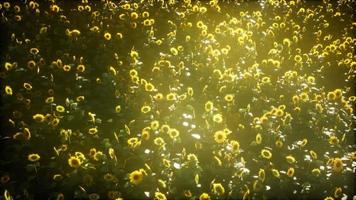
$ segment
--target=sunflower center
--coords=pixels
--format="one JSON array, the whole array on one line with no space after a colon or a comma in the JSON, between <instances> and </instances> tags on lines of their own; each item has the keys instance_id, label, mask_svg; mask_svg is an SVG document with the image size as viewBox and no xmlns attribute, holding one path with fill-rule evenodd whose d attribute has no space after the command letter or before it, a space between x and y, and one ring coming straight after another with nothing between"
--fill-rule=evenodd
<instances>
[{"instance_id":1,"label":"sunflower center","mask_svg":"<svg viewBox=\"0 0 356 200\"><path fill-rule=\"evenodd\" d=\"M134 180L138 180L140 176L137 174L136 173L133 177Z\"/></svg>"}]
</instances>

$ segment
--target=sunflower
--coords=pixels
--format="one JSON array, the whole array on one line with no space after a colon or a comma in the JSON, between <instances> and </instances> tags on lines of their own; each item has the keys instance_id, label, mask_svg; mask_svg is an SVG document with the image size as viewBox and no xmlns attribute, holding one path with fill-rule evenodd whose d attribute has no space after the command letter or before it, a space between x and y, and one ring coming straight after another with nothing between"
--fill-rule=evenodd
<instances>
[{"instance_id":1,"label":"sunflower","mask_svg":"<svg viewBox=\"0 0 356 200\"><path fill-rule=\"evenodd\" d=\"M316 160L317 158L318 157L316 152L312 150L310 150L309 153L310 154L312 158Z\"/></svg>"},{"instance_id":2,"label":"sunflower","mask_svg":"<svg viewBox=\"0 0 356 200\"><path fill-rule=\"evenodd\" d=\"M329 143L329 144L333 145L337 145L339 143L339 139L335 136L330 136L329 141L328 139Z\"/></svg>"},{"instance_id":3,"label":"sunflower","mask_svg":"<svg viewBox=\"0 0 356 200\"><path fill-rule=\"evenodd\" d=\"M292 100L295 105L296 104L298 103L300 99L299 96L295 95L292 97Z\"/></svg>"},{"instance_id":4,"label":"sunflower","mask_svg":"<svg viewBox=\"0 0 356 200\"><path fill-rule=\"evenodd\" d=\"M171 51L172 55L178 55L178 50L176 48L172 47L171 49L170 47L170 53Z\"/></svg>"},{"instance_id":5,"label":"sunflower","mask_svg":"<svg viewBox=\"0 0 356 200\"><path fill-rule=\"evenodd\" d=\"M342 192L342 188L341 187L337 187L336 189L335 187L334 196L335 198L339 198L341 196Z\"/></svg>"},{"instance_id":6,"label":"sunflower","mask_svg":"<svg viewBox=\"0 0 356 200\"><path fill-rule=\"evenodd\" d=\"M68 160L68 163L70 167L74 168L78 168L80 167L82 163L80 159L79 158L75 156L71 156Z\"/></svg>"},{"instance_id":7,"label":"sunflower","mask_svg":"<svg viewBox=\"0 0 356 200\"><path fill-rule=\"evenodd\" d=\"M266 84L271 82L270 77L263 77L261 80L263 84Z\"/></svg>"},{"instance_id":8,"label":"sunflower","mask_svg":"<svg viewBox=\"0 0 356 200\"><path fill-rule=\"evenodd\" d=\"M339 158L335 158L332 163L332 167L333 171L337 172L341 172L343 169L343 161Z\"/></svg>"},{"instance_id":9,"label":"sunflower","mask_svg":"<svg viewBox=\"0 0 356 200\"><path fill-rule=\"evenodd\" d=\"M231 147L233 152L237 152L239 150L240 146L239 142L234 140L231 140L230 143Z\"/></svg>"},{"instance_id":10,"label":"sunflower","mask_svg":"<svg viewBox=\"0 0 356 200\"><path fill-rule=\"evenodd\" d=\"M10 181L10 176L6 174L6 175L1 176L0 181L1 184L5 184Z\"/></svg>"},{"instance_id":11,"label":"sunflower","mask_svg":"<svg viewBox=\"0 0 356 200\"><path fill-rule=\"evenodd\" d=\"M97 152L96 148L91 148L89 151L89 156L93 157L96 153Z\"/></svg>"},{"instance_id":12,"label":"sunflower","mask_svg":"<svg viewBox=\"0 0 356 200\"><path fill-rule=\"evenodd\" d=\"M193 96L194 92L193 88L192 87L188 87L187 90L187 92L189 96Z\"/></svg>"},{"instance_id":13,"label":"sunflower","mask_svg":"<svg viewBox=\"0 0 356 200\"><path fill-rule=\"evenodd\" d=\"M145 11L142 13L142 17L145 18L149 17L149 12Z\"/></svg>"},{"instance_id":14,"label":"sunflower","mask_svg":"<svg viewBox=\"0 0 356 200\"><path fill-rule=\"evenodd\" d=\"M28 60L27 67L30 69L34 69L36 65L36 62L32 60L30 60L29 62Z\"/></svg>"},{"instance_id":15,"label":"sunflower","mask_svg":"<svg viewBox=\"0 0 356 200\"><path fill-rule=\"evenodd\" d=\"M105 181L110 182L114 180L115 178L115 176L114 175L110 173L106 173L103 177Z\"/></svg>"},{"instance_id":16,"label":"sunflower","mask_svg":"<svg viewBox=\"0 0 356 200\"><path fill-rule=\"evenodd\" d=\"M190 162L194 162L194 163L198 162L198 159L196 155L194 154L188 154L187 156L187 160Z\"/></svg>"},{"instance_id":17,"label":"sunflower","mask_svg":"<svg viewBox=\"0 0 356 200\"><path fill-rule=\"evenodd\" d=\"M184 196L188 198L192 197L192 194L190 190L184 190Z\"/></svg>"},{"instance_id":18,"label":"sunflower","mask_svg":"<svg viewBox=\"0 0 356 200\"><path fill-rule=\"evenodd\" d=\"M143 113L147 113L151 111L151 107L146 105L147 106L142 106L141 109L142 114Z\"/></svg>"},{"instance_id":19,"label":"sunflower","mask_svg":"<svg viewBox=\"0 0 356 200\"><path fill-rule=\"evenodd\" d=\"M155 192L155 198L153 199L158 200L166 200L167 199L165 195L163 193L159 192Z\"/></svg>"},{"instance_id":20,"label":"sunflower","mask_svg":"<svg viewBox=\"0 0 356 200\"><path fill-rule=\"evenodd\" d=\"M161 126L160 131L164 133L168 133L170 129L170 126L166 124L165 124Z\"/></svg>"},{"instance_id":21,"label":"sunflower","mask_svg":"<svg viewBox=\"0 0 356 200\"><path fill-rule=\"evenodd\" d=\"M315 105L315 109L320 113L322 113L324 109L322 105L318 103L316 104Z\"/></svg>"},{"instance_id":22,"label":"sunflower","mask_svg":"<svg viewBox=\"0 0 356 200\"><path fill-rule=\"evenodd\" d=\"M145 86L145 90L151 92L149 91L153 91L155 88L153 84L151 83L146 83Z\"/></svg>"},{"instance_id":23,"label":"sunflower","mask_svg":"<svg viewBox=\"0 0 356 200\"><path fill-rule=\"evenodd\" d=\"M158 93L152 97L157 101L164 99L163 98L163 94L161 93Z\"/></svg>"},{"instance_id":24,"label":"sunflower","mask_svg":"<svg viewBox=\"0 0 356 200\"><path fill-rule=\"evenodd\" d=\"M40 157L38 154L29 154L28 156L28 160L32 162L36 162L37 161L41 158Z\"/></svg>"},{"instance_id":25,"label":"sunflower","mask_svg":"<svg viewBox=\"0 0 356 200\"><path fill-rule=\"evenodd\" d=\"M54 102L54 97L47 97L45 101L45 103L49 104Z\"/></svg>"},{"instance_id":26,"label":"sunflower","mask_svg":"<svg viewBox=\"0 0 356 200\"><path fill-rule=\"evenodd\" d=\"M208 195L210 194L204 193L203 193L199 196L199 200L209 200L212 198Z\"/></svg>"},{"instance_id":27,"label":"sunflower","mask_svg":"<svg viewBox=\"0 0 356 200\"><path fill-rule=\"evenodd\" d=\"M228 95L225 95L224 99L226 100L224 101L231 102L234 100L234 95L230 94L226 94Z\"/></svg>"},{"instance_id":28,"label":"sunflower","mask_svg":"<svg viewBox=\"0 0 356 200\"><path fill-rule=\"evenodd\" d=\"M6 70L8 71L12 69L13 68L13 64L12 64L8 62L6 62L5 65L4 65Z\"/></svg>"},{"instance_id":29,"label":"sunflower","mask_svg":"<svg viewBox=\"0 0 356 200\"><path fill-rule=\"evenodd\" d=\"M88 131L89 134L92 135L96 134L98 131L96 127L94 128L90 128Z\"/></svg>"},{"instance_id":30,"label":"sunflower","mask_svg":"<svg viewBox=\"0 0 356 200\"><path fill-rule=\"evenodd\" d=\"M336 89L335 91L334 89L335 98L338 99L342 96L342 90L340 89Z\"/></svg>"},{"instance_id":31,"label":"sunflower","mask_svg":"<svg viewBox=\"0 0 356 200\"><path fill-rule=\"evenodd\" d=\"M205 110L206 112L210 112L213 108L213 102L209 101L205 103Z\"/></svg>"},{"instance_id":32,"label":"sunflower","mask_svg":"<svg viewBox=\"0 0 356 200\"><path fill-rule=\"evenodd\" d=\"M132 148L135 148L141 145L141 141L138 141L140 140L136 137L131 137L133 138L129 138L127 141L128 145Z\"/></svg>"},{"instance_id":33,"label":"sunflower","mask_svg":"<svg viewBox=\"0 0 356 200\"><path fill-rule=\"evenodd\" d=\"M12 88L9 86L5 86L5 92L6 94L11 96L13 93Z\"/></svg>"},{"instance_id":34,"label":"sunflower","mask_svg":"<svg viewBox=\"0 0 356 200\"><path fill-rule=\"evenodd\" d=\"M111 40L111 34L107 32L104 34L104 39L108 41Z\"/></svg>"},{"instance_id":35,"label":"sunflower","mask_svg":"<svg viewBox=\"0 0 356 200\"><path fill-rule=\"evenodd\" d=\"M328 92L327 96L328 100L335 100L336 98L336 94L333 92Z\"/></svg>"},{"instance_id":36,"label":"sunflower","mask_svg":"<svg viewBox=\"0 0 356 200\"><path fill-rule=\"evenodd\" d=\"M170 101L176 100L176 93L170 93L166 95L167 100Z\"/></svg>"},{"instance_id":37,"label":"sunflower","mask_svg":"<svg viewBox=\"0 0 356 200\"><path fill-rule=\"evenodd\" d=\"M268 122L268 118L266 116L262 116L260 119L260 121L262 124L266 124Z\"/></svg>"},{"instance_id":38,"label":"sunflower","mask_svg":"<svg viewBox=\"0 0 356 200\"><path fill-rule=\"evenodd\" d=\"M66 110L65 109L63 106L59 105L57 106L56 107L56 111L57 111L61 113L62 113Z\"/></svg>"},{"instance_id":39,"label":"sunflower","mask_svg":"<svg viewBox=\"0 0 356 200\"><path fill-rule=\"evenodd\" d=\"M354 102L356 101L356 96L350 96L348 99L349 101Z\"/></svg>"},{"instance_id":40,"label":"sunflower","mask_svg":"<svg viewBox=\"0 0 356 200\"><path fill-rule=\"evenodd\" d=\"M315 77L311 76L309 76L307 77L307 81L309 84L313 84L315 81Z\"/></svg>"},{"instance_id":41,"label":"sunflower","mask_svg":"<svg viewBox=\"0 0 356 200\"><path fill-rule=\"evenodd\" d=\"M277 178L281 177L280 176L280 174L278 170L276 169L272 169L272 174Z\"/></svg>"},{"instance_id":42,"label":"sunflower","mask_svg":"<svg viewBox=\"0 0 356 200\"><path fill-rule=\"evenodd\" d=\"M272 153L268 150L266 149L262 149L261 151L261 155L263 158L270 159L272 158Z\"/></svg>"},{"instance_id":43,"label":"sunflower","mask_svg":"<svg viewBox=\"0 0 356 200\"><path fill-rule=\"evenodd\" d=\"M217 143L221 144L222 143L226 140L226 136L227 137L225 132L223 131L216 131L214 135L214 139Z\"/></svg>"},{"instance_id":44,"label":"sunflower","mask_svg":"<svg viewBox=\"0 0 356 200\"><path fill-rule=\"evenodd\" d=\"M259 181L260 179L263 183L265 179L265 170L263 169L259 169L258 175Z\"/></svg>"},{"instance_id":45,"label":"sunflower","mask_svg":"<svg viewBox=\"0 0 356 200\"><path fill-rule=\"evenodd\" d=\"M137 18L139 17L138 14L136 12L132 12L130 15L133 20L139 19Z\"/></svg>"},{"instance_id":46,"label":"sunflower","mask_svg":"<svg viewBox=\"0 0 356 200\"><path fill-rule=\"evenodd\" d=\"M280 148L283 147L283 142L279 139L277 139L275 143L276 147Z\"/></svg>"},{"instance_id":47,"label":"sunflower","mask_svg":"<svg viewBox=\"0 0 356 200\"><path fill-rule=\"evenodd\" d=\"M24 135L25 140L29 140L31 137L31 132L29 128L24 128L23 133L23 137Z\"/></svg>"},{"instance_id":48,"label":"sunflower","mask_svg":"<svg viewBox=\"0 0 356 200\"><path fill-rule=\"evenodd\" d=\"M290 167L289 169L288 167L287 174L288 177L293 177L295 169L294 171L294 168Z\"/></svg>"},{"instance_id":49,"label":"sunflower","mask_svg":"<svg viewBox=\"0 0 356 200\"><path fill-rule=\"evenodd\" d=\"M82 161L86 159L83 153L79 152L75 152L75 156L81 160Z\"/></svg>"},{"instance_id":50,"label":"sunflower","mask_svg":"<svg viewBox=\"0 0 356 200\"><path fill-rule=\"evenodd\" d=\"M300 94L300 97L303 102L307 102L309 99L309 95L305 92L304 92Z\"/></svg>"},{"instance_id":51,"label":"sunflower","mask_svg":"<svg viewBox=\"0 0 356 200\"><path fill-rule=\"evenodd\" d=\"M319 176L321 172L320 169L316 168L315 167L312 171L312 174L315 176Z\"/></svg>"},{"instance_id":52,"label":"sunflower","mask_svg":"<svg viewBox=\"0 0 356 200\"><path fill-rule=\"evenodd\" d=\"M173 139L176 139L179 135L179 131L177 129L171 128L170 128L168 132L169 136Z\"/></svg>"},{"instance_id":53,"label":"sunflower","mask_svg":"<svg viewBox=\"0 0 356 200\"><path fill-rule=\"evenodd\" d=\"M35 114L34 116L33 114L33 119L37 122L43 122L45 118L43 114Z\"/></svg>"},{"instance_id":54,"label":"sunflower","mask_svg":"<svg viewBox=\"0 0 356 200\"><path fill-rule=\"evenodd\" d=\"M225 193L225 190L221 183L214 183L213 186L212 192L218 195L219 196Z\"/></svg>"},{"instance_id":55,"label":"sunflower","mask_svg":"<svg viewBox=\"0 0 356 200\"><path fill-rule=\"evenodd\" d=\"M69 65L65 65L64 64L63 69L65 72L69 72L71 70L71 66Z\"/></svg>"},{"instance_id":56,"label":"sunflower","mask_svg":"<svg viewBox=\"0 0 356 200\"><path fill-rule=\"evenodd\" d=\"M296 161L294 157L290 155L286 156L286 161L291 164L295 163Z\"/></svg>"},{"instance_id":57,"label":"sunflower","mask_svg":"<svg viewBox=\"0 0 356 200\"><path fill-rule=\"evenodd\" d=\"M298 63L300 63L302 61L302 57L300 55L296 55L294 58L294 61Z\"/></svg>"},{"instance_id":58,"label":"sunflower","mask_svg":"<svg viewBox=\"0 0 356 200\"><path fill-rule=\"evenodd\" d=\"M150 126L152 129L153 130L157 130L159 127L159 121L155 120L151 122Z\"/></svg>"},{"instance_id":59,"label":"sunflower","mask_svg":"<svg viewBox=\"0 0 356 200\"><path fill-rule=\"evenodd\" d=\"M150 20L149 19L145 19L143 22L144 27L145 26L149 26L152 25Z\"/></svg>"},{"instance_id":60,"label":"sunflower","mask_svg":"<svg viewBox=\"0 0 356 200\"><path fill-rule=\"evenodd\" d=\"M277 109L276 114L276 116L281 117L284 115L284 111L281 109Z\"/></svg>"},{"instance_id":61,"label":"sunflower","mask_svg":"<svg viewBox=\"0 0 356 200\"><path fill-rule=\"evenodd\" d=\"M296 144L300 145L300 147L304 147L308 142L308 141L305 137L304 139Z\"/></svg>"},{"instance_id":62,"label":"sunflower","mask_svg":"<svg viewBox=\"0 0 356 200\"><path fill-rule=\"evenodd\" d=\"M107 196L109 199L122 200L122 198L120 198L120 193L117 191L109 190L107 194Z\"/></svg>"},{"instance_id":63,"label":"sunflower","mask_svg":"<svg viewBox=\"0 0 356 200\"><path fill-rule=\"evenodd\" d=\"M26 83L26 81L23 85L24 88L29 91L32 90L32 85L30 83Z\"/></svg>"},{"instance_id":64,"label":"sunflower","mask_svg":"<svg viewBox=\"0 0 356 200\"><path fill-rule=\"evenodd\" d=\"M165 143L166 142L162 139L164 138L158 137L154 139L154 144L156 144L158 146L163 146Z\"/></svg>"},{"instance_id":65,"label":"sunflower","mask_svg":"<svg viewBox=\"0 0 356 200\"><path fill-rule=\"evenodd\" d=\"M213 121L217 123L221 123L223 120L222 115L220 114L217 114L213 115Z\"/></svg>"},{"instance_id":66,"label":"sunflower","mask_svg":"<svg viewBox=\"0 0 356 200\"><path fill-rule=\"evenodd\" d=\"M257 144L261 144L262 140L262 135L259 133L257 134L255 139Z\"/></svg>"},{"instance_id":67,"label":"sunflower","mask_svg":"<svg viewBox=\"0 0 356 200\"><path fill-rule=\"evenodd\" d=\"M117 105L115 108L115 112L118 113L122 112L121 111L121 105Z\"/></svg>"},{"instance_id":68,"label":"sunflower","mask_svg":"<svg viewBox=\"0 0 356 200\"><path fill-rule=\"evenodd\" d=\"M321 95L315 95L315 98L314 98L317 102L321 102L323 98Z\"/></svg>"},{"instance_id":69,"label":"sunflower","mask_svg":"<svg viewBox=\"0 0 356 200\"><path fill-rule=\"evenodd\" d=\"M143 174L142 171L138 170L136 170L132 172L129 175L129 179L131 184L137 185L142 182L143 178Z\"/></svg>"},{"instance_id":70,"label":"sunflower","mask_svg":"<svg viewBox=\"0 0 356 200\"><path fill-rule=\"evenodd\" d=\"M89 200L96 200L100 199L100 195L96 193L92 193L88 195Z\"/></svg>"},{"instance_id":71,"label":"sunflower","mask_svg":"<svg viewBox=\"0 0 356 200\"><path fill-rule=\"evenodd\" d=\"M150 138L150 132L149 131L144 129L143 131L142 129L141 137L142 139L147 140Z\"/></svg>"},{"instance_id":72,"label":"sunflower","mask_svg":"<svg viewBox=\"0 0 356 200\"><path fill-rule=\"evenodd\" d=\"M138 73L136 69L131 69L129 72L129 74L131 77L136 76L138 76Z\"/></svg>"}]
</instances>

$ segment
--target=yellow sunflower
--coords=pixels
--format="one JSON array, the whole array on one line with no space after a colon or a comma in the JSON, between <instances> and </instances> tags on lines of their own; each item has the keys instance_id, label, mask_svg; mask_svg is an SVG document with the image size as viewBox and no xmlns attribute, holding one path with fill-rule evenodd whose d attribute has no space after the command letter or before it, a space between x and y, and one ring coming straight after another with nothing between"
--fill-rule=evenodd
<instances>
[{"instance_id":1,"label":"yellow sunflower","mask_svg":"<svg viewBox=\"0 0 356 200\"><path fill-rule=\"evenodd\" d=\"M199 196L199 200L209 200L212 198L208 195L210 194L204 193L203 193Z\"/></svg>"},{"instance_id":2,"label":"yellow sunflower","mask_svg":"<svg viewBox=\"0 0 356 200\"><path fill-rule=\"evenodd\" d=\"M222 143L226 140L226 136L227 137L225 132L223 131L216 131L214 135L214 139L217 143L221 144Z\"/></svg>"},{"instance_id":3,"label":"yellow sunflower","mask_svg":"<svg viewBox=\"0 0 356 200\"><path fill-rule=\"evenodd\" d=\"M129 175L130 183L136 185L137 185L142 182L143 178L143 174L142 171L138 170L136 170L132 172Z\"/></svg>"},{"instance_id":4,"label":"yellow sunflower","mask_svg":"<svg viewBox=\"0 0 356 200\"><path fill-rule=\"evenodd\" d=\"M32 162L36 162L37 161L41 158L40 157L38 154L29 154L28 156L28 160Z\"/></svg>"},{"instance_id":5,"label":"yellow sunflower","mask_svg":"<svg viewBox=\"0 0 356 200\"><path fill-rule=\"evenodd\" d=\"M221 183L214 183L213 186L213 190L212 188L213 193L217 194L219 196L225 193L225 190Z\"/></svg>"},{"instance_id":6,"label":"yellow sunflower","mask_svg":"<svg viewBox=\"0 0 356 200\"><path fill-rule=\"evenodd\" d=\"M341 172L343 169L343 161L339 158L335 158L332 163L332 167L333 171L337 172Z\"/></svg>"},{"instance_id":7,"label":"yellow sunflower","mask_svg":"<svg viewBox=\"0 0 356 200\"><path fill-rule=\"evenodd\" d=\"M266 149L262 149L261 151L261 155L263 158L270 159L272 158L272 153L268 150Z\"/></svg>"},{"instance_id":8,"label":"yellow sunflower","mask_svg":"<svg viewBox=\"0 0 356 200\"><path fill-rule=\"evenodd\" d=\"M82 163L80 159L79 158L75 156L71 156L68 160L68 163L70 167L74 168L78 168L80 167Z\"/></svg>"},{"instance_id":9,"label":"yellow sunflower","mask_svg":"<svg viewBox=\"0 0 356 200\"><path fill-rule=\"evenodd\" d=\"M166 200L167 199L165 195L163 193L159 192L155 192L155 198L153 199L158 200Z\"/></svg>"}]
</instances>

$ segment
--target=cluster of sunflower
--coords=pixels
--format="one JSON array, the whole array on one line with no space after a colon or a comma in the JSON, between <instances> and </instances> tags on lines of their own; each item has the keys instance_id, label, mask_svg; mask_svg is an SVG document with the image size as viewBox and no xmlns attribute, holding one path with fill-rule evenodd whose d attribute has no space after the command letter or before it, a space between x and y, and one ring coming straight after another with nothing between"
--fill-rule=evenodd
<instances>
[{"instance_id":1,"label":"cluster of sunflower","mask_svg":"<svg viewBox=\"0 0 356 200\"><path fill-rule=\"evenodd\" d=\"M152 0L142 1L88 1L25 0L0 2L2 44L1 57L1 128L0 185L3 199L158 199L289 199L347 199L355 195L354 181L356 157L354 134L355 116L353 111L356 99L354 88L356 62L354 52L355 39L353 35L356 25L352 8L356 2L326 0L309 2L301 0L231 1Z\"/></svg>"}]
</instances>

